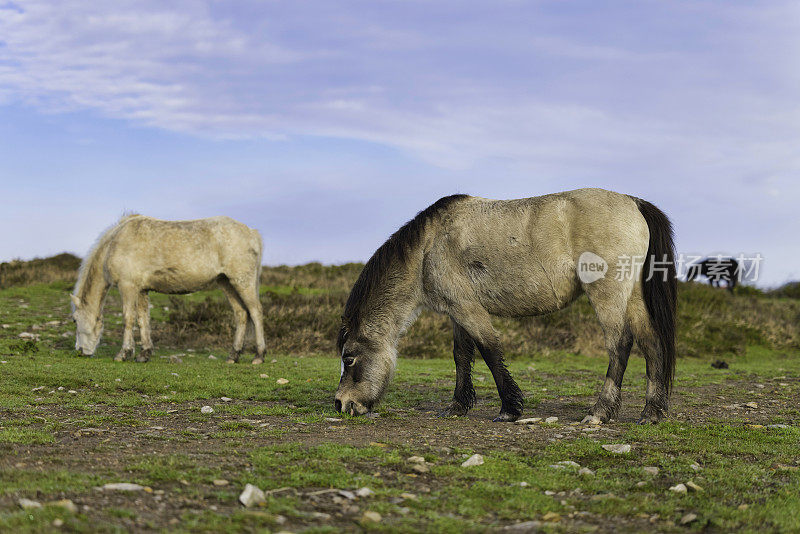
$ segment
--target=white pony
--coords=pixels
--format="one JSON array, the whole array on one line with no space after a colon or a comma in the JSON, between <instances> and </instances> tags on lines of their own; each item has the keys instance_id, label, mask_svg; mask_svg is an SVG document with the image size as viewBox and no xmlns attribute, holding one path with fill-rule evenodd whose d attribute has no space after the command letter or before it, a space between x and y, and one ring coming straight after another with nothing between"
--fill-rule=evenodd
<instances>
[{"instance_id":1,"label":"white pony","mask_svg":"<svg viewBox=\"0 0 800 534\"><path fill-rule=\"evenodd\" d=\"M216 283L223 289L233 309L236 323L233 350L227 363L236 363L241 353L248 319L252 321L256 335L257 353L252 364L263 364L265 351L261 305L258 298L262 251L262 239L257 231L228 217L217 217L188 221L165 221L135 214L126 216L102 235L81 265L72 299L72 316L77 326L76 349L89 357L93 354L99 342L103 327L102 310L109 287L116 286L121 294L124 322L123 346L114 360L123 361L134 356L133 324L138 317L142 349L135 361L148 362L153 350L149 321L149 291L173 294L191 293L208 287Z\"/></svg>"}]
</instances>

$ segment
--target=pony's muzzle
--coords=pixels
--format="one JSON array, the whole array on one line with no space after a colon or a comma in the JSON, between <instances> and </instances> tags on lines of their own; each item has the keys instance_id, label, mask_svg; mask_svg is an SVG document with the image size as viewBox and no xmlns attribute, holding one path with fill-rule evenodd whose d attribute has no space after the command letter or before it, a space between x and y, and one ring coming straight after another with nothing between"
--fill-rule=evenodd
<instances>
[{"instance_id":1,"label":"pony's muzzle","mask_svg":"<svg viewBox=\"0 0 800 534\"><path fill-rule=\"evenodd\" d=\"M335 400L335 408L337 412L349 414L354 416L359 415L363 415L369 412L369 408L364 405L363 404L352 399L346 398L342 399L337 397Z\"/></svg>"}]
</instances>

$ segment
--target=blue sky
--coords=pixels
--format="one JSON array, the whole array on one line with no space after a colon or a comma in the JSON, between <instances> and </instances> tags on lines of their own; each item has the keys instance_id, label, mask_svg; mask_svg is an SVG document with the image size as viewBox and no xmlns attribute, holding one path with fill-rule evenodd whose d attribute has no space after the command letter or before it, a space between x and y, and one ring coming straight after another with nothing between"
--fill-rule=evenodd
<instances>
[{"instance_id":1,"label":"blue sky","mask_svg":"<svg viewBox=\"0 0 800 534\"><path fill-rule=\"evenodd\" d=\"M128 209L162 218L183 219L228 214L262 231L266 264L365 260L394 229L440 196L458 191L491 198L525 197L584 186L603 187L647 198L667 211L675 223L679 251L687 253L762 253L762 286L800 278L800 214L800 6L795 2L719 2L459 1L176 1L0 1L0 260L48 255L65 250L83 255L100 232Z\"/></svg>"}]
</instances>

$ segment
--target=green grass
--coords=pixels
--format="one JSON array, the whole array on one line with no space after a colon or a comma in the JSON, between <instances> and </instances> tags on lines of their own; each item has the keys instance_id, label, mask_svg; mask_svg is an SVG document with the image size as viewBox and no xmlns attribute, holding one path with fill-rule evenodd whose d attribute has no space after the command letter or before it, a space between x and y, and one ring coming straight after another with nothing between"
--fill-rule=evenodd
<instances>
[{"instance_id":1,"label":"green grass","mask_svg":"<svg viewBox=\"0 0 800 534\"><path fill-rule=\"evenodd\" d=\"M114 294L106 317L107 334L94 359L74 355L71 323L64 322L70 284L56 282L0 290L0 359L0 418L0 531L38 532L50 530L54 520L63 521L63 530L75 532L149 530L200 532L283 530L319 532L360 531L407 531L478 532L529 520L550 521L555 532L614 528L619 530L800 531L800 353L792 347L773 347L767 334L746 331L711 358L680 358L675 383L676 406L671 419L661 425L640 427L625 420L588 433L577 423L601 385L608 359L594 352L580 354L556 348L512 354L508 367L526 395L526 416L546 416L559 409L560 421L526 428L489 422L499 405L492 377L482 362L476 362L474 375L479 404L474 418L438 420L431 414L451 397L455 372L450 358L400 358L393 383L374 420L335 414L332 402L340 366L332 351L272 351L262 366L224 364L226 336L208 333L209 346L171 347L176 304L187 317L222 297L213 291L179 298L153 295L155 330L169 333L148 364L114 362L121 326ZM276 270L262 292L275 308L298 305L296 319L314 311L312 304L339 294L338 285L353 270L329 271L320 266L303 271ZM624 384L626 406L640 407L644 396L644 364L632 357ZM430 321L403 350L429 343L437 347L423 354L447 354L440 341L450 335ZM15 505L20 497L46 502L67 498L90 507L74 515L52 505L26 512ZM246 511L236 501L247 482L269 492L265 505ZM111 494L94 489L108 482L135 482L152 488L153 493ZM366 485L375 495L350 502L331 490L355 490ZM697 295L696 319L723 297ZM633 452L619 456L601 449L604 443L629 443ZM594 476L580 475L577 468L556 469L551 466L567 459L593 470ZM676 495L669 487L692 480L704 490ZM429 473L414 472L407 459L418 454L426 458ZM473 452L485 456L484 465L464 469L460 463ZM384 516L380 524L362 523L361 514L369 509ZM692 346L722 343L715 332ZM554 320L550 327L561 328L581 315ZM724 358L729 369L712 369L710 360ZM759 409L722 408L757 401ZM689 512L698 518L683 528L678 523ZM22 331L38 333L38 341L19 339ZM182 364L169 363L168 356L180 351ZM767 428L769 423L788 423L789 429ZM657 476L644 473L645 466L659 467ZM204 405L213 406L214 414L201 414ZM214 479L227 479L228 485L214 486Z\"/></svg>"}]
</instances>

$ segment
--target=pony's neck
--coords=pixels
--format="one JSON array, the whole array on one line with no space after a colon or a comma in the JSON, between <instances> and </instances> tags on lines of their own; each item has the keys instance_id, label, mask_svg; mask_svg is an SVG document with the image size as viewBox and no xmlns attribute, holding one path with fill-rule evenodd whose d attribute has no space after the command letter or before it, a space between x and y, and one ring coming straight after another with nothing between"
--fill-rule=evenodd
<instances>
[{"instance_id":1,"label":"pony's neck","mask_svg":"<svg viewBox=\"0 0 800 534\"><path fill-rule=\"evenodd\" d=\"M363 326L369 329L371 333L379 335L389 342L392 347L396 347L399 339L416 318L422 305L421 277L422 269L422 250L410 252L408 261L392 266L392 272L384 278L379 291L371 296L379 302L372 303L372 313L368 314L368 318Z\"/></svg>"},{"instance_id":2,"label":"pony's neck","mask_svg":"<svg viewBox=\"0 0 800 534\"><path fill-rule=\"evenodd\" d=\"M105 279L103 263L104 263L104 247L99 247L87 261L89 262L84 273L76 294L83 304L86 310L96 314L100 314L106 296L109 289L110 285Z\"/></svg>"}]
</instances>

